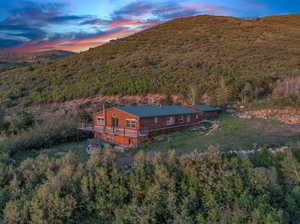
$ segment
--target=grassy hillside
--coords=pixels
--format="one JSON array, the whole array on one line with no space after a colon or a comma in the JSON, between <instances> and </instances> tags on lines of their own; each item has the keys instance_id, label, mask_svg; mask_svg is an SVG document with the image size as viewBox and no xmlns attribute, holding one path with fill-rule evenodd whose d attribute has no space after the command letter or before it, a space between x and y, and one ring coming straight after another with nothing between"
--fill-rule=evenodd
<instances>
[{"instance_id":1,"label":"grassy hillside","mask_svg":"<svg viewBox=\"0 0 300 224\"><path fill-rule=\"evenodd\" d=\"M126 38L114 41L86 52L63 59L35 64L29 67L19 68L1 73L0 78L0 102L1 106L27 105L40 103L59 102L101 94L111 95L116 94L128 94L163 93L185 95L189 95L192 87L199 96L205 96L211 103L222 104L230 100L239 100L248 101L270 95L275 87L286 80L300 75L300 15L288 15L247 20L229 17L201 16L174 20ZM297 96L289 90L287 96L292 95L298 100Z\"/></svg>"}]
</instances>

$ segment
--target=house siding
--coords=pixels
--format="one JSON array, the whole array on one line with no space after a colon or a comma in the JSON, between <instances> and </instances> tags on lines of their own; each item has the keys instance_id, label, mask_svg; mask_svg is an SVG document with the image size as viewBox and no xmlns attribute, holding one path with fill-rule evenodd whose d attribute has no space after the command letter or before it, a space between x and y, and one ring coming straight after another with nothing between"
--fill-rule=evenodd
<instances>
[{"instance_id":1,"label":"house siding","mask_svg":"<svg viewBox=\"0 0 300 224\"><path fill-rule=\"evenodd\" d=\"M187 107L190 109L198 112L199 116L203 119L212 118L218 116L218 113L219 115L220 111L205 111L201 109L193 107Z\"/></svg>"}]
</instances>

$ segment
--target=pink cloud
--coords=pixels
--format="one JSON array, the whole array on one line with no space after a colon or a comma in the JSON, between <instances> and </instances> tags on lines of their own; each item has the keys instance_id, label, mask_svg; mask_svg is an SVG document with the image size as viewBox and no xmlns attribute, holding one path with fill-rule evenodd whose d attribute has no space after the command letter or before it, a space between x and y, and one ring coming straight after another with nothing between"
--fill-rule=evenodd
<instances>
[{"instance_id":1,"label":"pink cloud","mask_svg":"<svg viewBox=\"0 0 300 224\"><path fill-rule=\"evenodd\" d=\"M103 21L101 19L97 19L95 20L90 24L93 25L99 25L103 24Z\"/></svg>"},{"instance_id":2,"label":"pink cloud","mask_svg":"<svg viewBox=\"0 0 300 224\"><path fill-rule=\"evenodd\" d=\"M159 24L159 22L157 21L148 21L144 22L137 20L133 20L127 19L129 20L123 19L119 20L116 20L111 22L106 26L109 28L114 28L128 26L146 26L148 27L153 26Z\"/></svg>"},{"instance_id":3,"label":"pink cloud","mask_svg":"<svg viewBox=\"0 0 300 224\"><path fill-rule=\"evenodd\" d=\"M185 9L190 10L197 10L205 12L203 13L218 14L228 14L232 12L232 10L228 8L214 5L210 4L194 3L187 3L185 4L184 5Z\"/></svg>"},{"instance_id":4,"label":"pink cloud","mask_svg":"<svg viewBox=\"0 0 300 224\"><path fill-rule=\"evenodd\" d=\"M65 50L77 52L87 50L92 47L100 46L106 43L112 39L125 37L137 32L137 30L127 29L117 31L113 32L102 35L97 35L92 37L86 38L79 40L70 40L66 39L54 40L47 42L41 39L36 40L14 47L4 50L0 51L1 52L33 52L49 50Z\"/></svg>"}]
</instances>

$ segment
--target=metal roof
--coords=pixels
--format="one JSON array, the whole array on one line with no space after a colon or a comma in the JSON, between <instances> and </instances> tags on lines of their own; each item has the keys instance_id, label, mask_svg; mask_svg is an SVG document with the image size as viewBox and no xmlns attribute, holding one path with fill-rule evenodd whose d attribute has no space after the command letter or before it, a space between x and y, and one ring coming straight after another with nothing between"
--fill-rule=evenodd
<instances>
[{"instance_id":1,"label":"metal roof","mask_svg":"<svg viewBox=\"0 0 300 224\"><path fill-rule=\"evenodd\" d=\"M218 107L214 107L205 105L196 105L192 106L193 108L200 109L204 111L210 112L213 111L218 111L222 110Z\"/></svg>"},{"instance_id":2,"label":"metal roof","mask_svg":"<svg viewBox=\"0 0 300 224\"><path fill-rule=\"evenodd\" d=\"M167 116L174 115L194 114L197 113L197 112L187 108L180 106L175 106L177 105L173 106L120 106L114 107L118 109L137 116L142 118L149 117Z\"/></svg>"}]
</instances>

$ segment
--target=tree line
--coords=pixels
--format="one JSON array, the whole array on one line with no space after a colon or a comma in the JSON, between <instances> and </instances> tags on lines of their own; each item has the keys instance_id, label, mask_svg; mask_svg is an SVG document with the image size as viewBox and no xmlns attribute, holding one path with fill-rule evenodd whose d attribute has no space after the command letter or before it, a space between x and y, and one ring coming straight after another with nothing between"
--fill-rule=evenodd
<instances>
[{"instance_id":1,"label":"tree line","mask_svg":"<svg viewBox=\"0 0 300 224\"><path fill-rule=\"evenodd\" d=\"M249 158L243 158L233 155L210 152L204 156L189 158L177 158L171 150L166 157L159 154L150 159L142 152L136 155L131 169L124 169L114 153L106 149L101 154L92 156L86 161L78 161L74 155L70 153L59 159L52 159L42 155L35 159L27 159L18 165L11 163L11 158L3 152L0 158L0 222L10 224L43 223L51 224L68 223L161 223L189 223L193 224L208 223L297 223L300 219L300 154L297 150L293 150L275 155L267 152L261 152Z\"/></svg>"}]
</instances>

